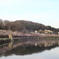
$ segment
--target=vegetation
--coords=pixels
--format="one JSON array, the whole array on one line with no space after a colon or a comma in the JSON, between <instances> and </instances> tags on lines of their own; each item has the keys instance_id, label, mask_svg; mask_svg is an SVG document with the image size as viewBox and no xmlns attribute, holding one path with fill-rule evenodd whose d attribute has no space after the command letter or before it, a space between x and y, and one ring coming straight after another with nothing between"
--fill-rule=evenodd
<instances>
[{"instance_id":1,"label":"vegetation","mask_svg":"<svg viewBox=\"0 0 59 59\"><path fill-rule=\"evenodd\" d=\"M59 29L49 26L46 26L42 24L29 21L20 20L14 21L12 21L14 22L6 20L4 21L0 19L0 29L3 30L7 30L18 31L27 32L25 31L31 32L29 31L41 30L39 29L44 30L45 30L45 29L53 31L55 33L59 32Z\"/></svg>"}]
</instances>

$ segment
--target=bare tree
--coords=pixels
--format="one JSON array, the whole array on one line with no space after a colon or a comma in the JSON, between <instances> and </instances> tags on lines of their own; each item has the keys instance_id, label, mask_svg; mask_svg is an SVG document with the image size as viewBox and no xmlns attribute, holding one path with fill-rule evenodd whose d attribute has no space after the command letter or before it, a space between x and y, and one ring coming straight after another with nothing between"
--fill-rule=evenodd
<instances>
[{"instance_id":1,"label":"bare tree","mask_svg":"<svg viewBox=\"0 0 59 59\"><path fill-rule=\"evenodd\" d=\"M4 29L4 22L1 18L0 21L0 29Z\"/></svg>"},{"instance_id":2,"label":"bare tree","mask_svg":"<svg viewBox=\"0 0 59 59\"><path fill-rule=\"evenodd\" d=\"M5 27L5 29L10 30L10 27L12 22L7 20L4 21Z\"/></svg>"}]
</instances>

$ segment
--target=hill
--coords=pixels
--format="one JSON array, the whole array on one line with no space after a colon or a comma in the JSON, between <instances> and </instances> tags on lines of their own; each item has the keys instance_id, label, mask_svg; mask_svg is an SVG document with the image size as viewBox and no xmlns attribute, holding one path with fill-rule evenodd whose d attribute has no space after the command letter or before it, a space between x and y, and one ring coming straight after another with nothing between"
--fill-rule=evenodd
<instances>
[{"instance_id":1,"label":"hill","mask_svg":"<svg viewBox=\"0 0 59 59\"><path fill-rule=\"evenodd\" d=\"M55 33L59 32L59 29L49 26L46 26L40 23L37 23L30 21L21 20L13 21L14 22L6 20L4 21L0 19L0 29L4 30L8 30L19 31L26 32L27 31L31 32L29 31L33 31L37 30L37 31L41 29L41 30L45 30L45 29L53 31Z\"/></svg>"}]
</instances>

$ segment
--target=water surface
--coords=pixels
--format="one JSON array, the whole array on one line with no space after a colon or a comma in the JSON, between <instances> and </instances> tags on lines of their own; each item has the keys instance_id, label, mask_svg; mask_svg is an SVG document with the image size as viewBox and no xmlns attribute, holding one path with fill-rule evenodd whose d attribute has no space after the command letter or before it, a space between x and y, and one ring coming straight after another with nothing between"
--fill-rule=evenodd
<instances>
[{"instance_id":1,"label":"water surface","mask_svg":"<svg viewBox=\"0 0 59 59\"><path fill-rule=\"evenodd\" d=\"M42 42L40 41L39 43L37 42L34 43L32 42L33 44L30 44L30 42L26 42L24 43L24 42L21 42L20 43L19 42L15 44L13 44L12 42L9 43L9 45L0 46L0 59L59 59L59 42L57 40L51 40L49 41L49 40L46 41L46 40L45 41L42 41ZM41 42L41 43L40 43Z\"/></svg>"}]
</instances>

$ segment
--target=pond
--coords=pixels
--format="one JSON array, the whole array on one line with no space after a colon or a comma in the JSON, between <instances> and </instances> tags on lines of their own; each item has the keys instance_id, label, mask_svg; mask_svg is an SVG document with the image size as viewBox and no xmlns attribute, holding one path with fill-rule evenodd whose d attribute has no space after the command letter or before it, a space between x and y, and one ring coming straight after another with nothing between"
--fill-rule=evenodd
<instances>
[{"instance_id":1,"label":"pond","mask_svg":"<svg viewBox=\"0 0 59 59\"><path fill-rule=\"evenodd\" d=\"M40 44L38 44L38 42L35 42L35 44L32 42L33 44L30 44L31 42L17 42L17 43L12 43L11 41L9 44L3 46L0 46L0 59L59 59L59 42L58 42L59 40L51 40L50 41L49 40L47 41L46 40L44 41L42 40L42 42L41 41L39 42ZM40 42L41 42L41 43ZM43 42L43 43L42 43Z\"/></svg>"}]
</instances>

